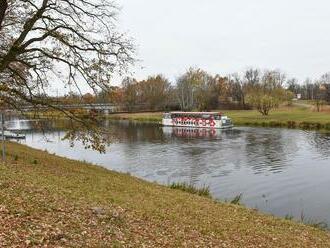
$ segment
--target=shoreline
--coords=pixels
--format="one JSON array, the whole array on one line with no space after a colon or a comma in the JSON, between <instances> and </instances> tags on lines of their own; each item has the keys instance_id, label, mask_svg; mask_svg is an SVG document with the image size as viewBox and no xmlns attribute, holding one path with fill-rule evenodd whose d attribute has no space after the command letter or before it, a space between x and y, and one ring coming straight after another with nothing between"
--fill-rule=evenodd
<instances>
[{"instance_id":1,"label":"shoreline","mask_svg":"<svg viewBox=\"0 0 330 248\"><path fill-rule=\"evenodd\" d=\"M4 245L18 245L35 246L47 244L51 246L105 246L109 245L126 246L139 246L144 245L148 247L177 246L195 246L260 247L330 247L330 233L303 224L261 213L245 207L216 201L212 199L184 192L154 183L147 182L129 175L112 171L90 164L60 157L16 143L7 143L8 163L0 166L0 188L1 192L0 215L0 242Z\"/></svg>"},{"instance_id":2,"label":"shoreline","mask_svg":"<svg viewBox=\"0 0 330 248\"><path fill-rule=\"evenodd\" d=\"M256 111L245 110L247 111L224 111L227 116L233 120L234 126L264 127L283 128L294 129L307 130L326 131L330 131L330 114L325 113L324 116L327 118L320 120L315 119L309 120L308 118L302 119L304 118L294 118L290 119L289 117L283 120L275 120L282 113L277 111L277 115L274 117L271 115L265 117L260 115L260 117ZM109 115L106 119L111 120L122 120L135 122L148 123L160 124L162 119L160 112L156 113L143 112L141 113L135 113L113 114Z\"/></svg>"},{"instance_id":3,"label":"shoreline","mask_svg":"<svg viewBox=\"0 0 330 248\"><path fill-rule=\"evenodd\" d=\"M312 110L311 105L308 105L304 107L296 104L296 106L287 107L283 107L274 110L267 116L263 116L255 110L215 110L223 113L233 120L234 126L268 127L296 129L307 130L330 131L330 112L316 112ZM162 120L162 116L163 112L149 112L127 113L111 113L107 116L103 115L98 116L100 120L122 120L149 123L160 124ZM44 112L35 117L42 119L59 120L68 119L60 113L52 112Z\"/></svg>"}]
</instances>

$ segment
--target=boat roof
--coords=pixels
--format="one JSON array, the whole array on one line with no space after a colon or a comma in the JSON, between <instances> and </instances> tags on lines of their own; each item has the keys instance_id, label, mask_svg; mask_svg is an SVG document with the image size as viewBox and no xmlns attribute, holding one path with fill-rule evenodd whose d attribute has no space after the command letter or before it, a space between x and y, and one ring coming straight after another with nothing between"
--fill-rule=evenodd
<instances>
[{"instance_id":1,"label":"boat roof","mask_svg":"<svg viewBox=\"0 0 330 248\"><path fill-rule=\"evenodd\" d=\"M218 114L222 115L224 113L218 112L189 112L177 111L175 112L168 112L171 114L187 114L202 115L220 115Z\"/></svg>"}]
</instances>

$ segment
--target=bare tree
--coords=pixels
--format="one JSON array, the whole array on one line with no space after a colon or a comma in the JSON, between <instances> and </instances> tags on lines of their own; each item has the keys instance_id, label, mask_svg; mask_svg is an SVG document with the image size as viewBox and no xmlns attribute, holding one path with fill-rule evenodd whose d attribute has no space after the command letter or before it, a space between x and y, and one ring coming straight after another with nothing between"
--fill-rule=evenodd
<instances>
[{"instance_id":1,"label":"bare tree","mask_svg":"<svg viewBox=\"0 0 330 248\"><path fill-rule=\"evenodd\" d=\"M233 100L237 102L244 108L246 107L246 86L245 88L246 82L244 76L238 73L235 73L229 76L229 83L231 87L231 94L233 98Z\"/></svg>"},{"instance_id":2,"label":"bare tree","mask_svg":"<svg viewBox=\"0 0 330 248\"><path fill-rule=\"evenodd\" d=\"M169 104L168 100L169 102L170 94L172 89L170 84L167 78L166 78L162 75L158 75L154 76L150 76L147 80L140 81L139 84L143 101L145 102L150 110L164 110L166 106L170 105Z\"/></svg>"},{"instance_id":3,"label":"bare tree","mask_svg":"<svg viewBox=\"0 0 330 248\"><path fill-rule=\"evenodd\" d=\"M126 71L129 65L133 63L134 48L130 40L116 30L116 17L118 9L111 0L1 0L0 7L0 95L1 101L11 107L19 110L21 105L32 105L36 110L45 106L61 111L73 120L80 121L85 125L94 121L88 118L80 119L69 111L58 108L51 100L48 93L48 89L54 81L65 87L69 86L79 93L82 87L87 86L95 92L100 88L104 89L108 88L112 75L116 73L120 74ZM83 135L72 132L69 138L78 138L87 144L97 140L99 144L100 138L87 127L88 132ZM95 143L92 148L98 148Z\"/></svg>"},{"instance_id":4,"label":"bare tree","mask_svg":"<svg viewBox=\"0 0 330 248\"><path fill-rule=\"evenodd\" d=\"M253 86L260 82L260 70L258 69L250 68L245 71L244 76L246 83L249 86Z\"/></svg>"},{"instance_id":5,"label":"bare tree","mask_svg":"<svg viewBox=\"0 0 330 248\"><path fill-rule=\"evenodd\" d=\"M123 95L123 100L126 107L128 111L133 111L135 106L140 103L139 101L141 97L139 94L138 86L138 82L135 79L128 77L122 81Z\"/></svg>"},{"instance_id":6,"label":"bare tree","mask_svg":"<svg viewBox=\"0 0 330 248\"><path fill-rule=\"evenodd\" d=\"M286 81L286 75L282 72L278 70L266 70L263 74L262 79L264 87L265 87L271 90L271 89L275 89L281 87L283 87Z\"/></svg>"},{"instance_id":7,"label":"bare tree","mask_svg":"<svg viewBox=\"0 0 330 248\"><path fill-rule=\"evenodd\" d=\"M197 106L200 111L209 111L218 107L221 90L221 85L220 85L217 77L214 77L206 72L204 72L200 75L201 79L200 83L198 86L196 94Z\"/></svg>"},{"instance_id":8,"label":"bare tree","mask_svg":"<svg viewBox=\"0 0 330 248\"><path fill-rule=\"evenodd\" d=\"M196 107L196 93L198 86L199 85L200 85L202 81L201 77L204 72L203 71L199 69L189 68L189 70L184 74L180 76L177 80L177 97L181 110L188 111L189 109L189 111Z\"/></svg>"},{"instance_id":9,"label":"bare tree","mask_svg":"<svg viewBox=\"0 0 330 248\"><path fill-rule=\"evenodd\" d=\"M321 98L329 103L330 103L330 73L325 73L327 74L322 75L320 80L319 81L319 86Z\"/></svg>"},{"instance_id":10,"label":"bare tree","mask_svg":"<svg viewBox=\"0 0 330 248\"><path fill-rule=\"evenodd\" d=\"M296 78L292 78L288 80L287 79L286 86L287 84L287 89L296 95L300 93L301 89L300 84L299 84L297 79Z\"/></svg>"}]
</instances>

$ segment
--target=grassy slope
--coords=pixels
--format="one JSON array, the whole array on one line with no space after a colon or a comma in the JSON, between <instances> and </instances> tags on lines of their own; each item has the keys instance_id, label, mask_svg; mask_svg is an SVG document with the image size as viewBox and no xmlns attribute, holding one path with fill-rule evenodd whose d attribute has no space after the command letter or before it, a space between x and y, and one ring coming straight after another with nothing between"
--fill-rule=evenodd
<instances>
[{"instance_id":1,"label":"grassy slope","mask_svg":"<svg viewBox=\"0 0 330 248\"><path fill-rule=\"evenodd\" d=\"M292 222L268 216L234 205L216 203L212 200L143 181L130 176L109 171L98 167L75 161L61 158L17 144L9 144L8 148L9 154L7 166L0 165L0 247L48 244L50 246L87 247L118 247L123 246L140 247L144 245L150 247L176 247L180 246L221 247L330 247L330 235L326 232Z\"/></svg>"},{"instance_id":2,"label":"grassy slope","mask_svg":"<svg viewBox=\"0 0 330 248\"><path fill-rule=\"evenodd\" d=\"M283 127L321 129L330 129L330 112L315 112L308 108L298 107L287 107L274 110L267 116L263 116L258 112L254 110L228 110L222 111L227 115L232 118L235 125L268 126L279 127ZM135 114L115 114L110 116L109 119L140 121L151 122L155 122L160 123L162 114L160 113L137 113Z\"/></svg>"}]
</instances>

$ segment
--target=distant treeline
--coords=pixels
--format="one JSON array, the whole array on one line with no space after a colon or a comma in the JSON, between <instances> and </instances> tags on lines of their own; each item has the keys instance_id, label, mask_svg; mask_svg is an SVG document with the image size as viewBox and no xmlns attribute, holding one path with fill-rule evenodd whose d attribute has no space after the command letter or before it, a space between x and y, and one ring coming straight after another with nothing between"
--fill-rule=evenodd
<instances>
[{"instance_id":1,"label":"distant treeline","mask_svg":"<svg viewBox=\"0 0 330 248\"><path fill-rule=\"evenodd\" d=\"M120 87L113 86L106 90L102 90L95 94L86 94L82 97L74 94L68 95L59 99L62 102L73 103L82 101L86 103L111 103L120 106L126 111L157 110L169 110L180 109L185 111L196 110L209 110L221 108L234 109L247 109L256 108L263 114L267 115L270 110L275 107L284 102L290 103L294 98L298 98L308 100L325 101L330 102L330 73L323 75L320 79L313 81L307 79L304 83L300 83L294 78L289 78L282 72L278 70L270 70L248 69L241 73L235 73L228 76L212 75L205 71L197 68L190 68L172 83L162 75L151 76L144 80L140 81L129 77L124 79Z\"/></svg>"}]
</instances>

